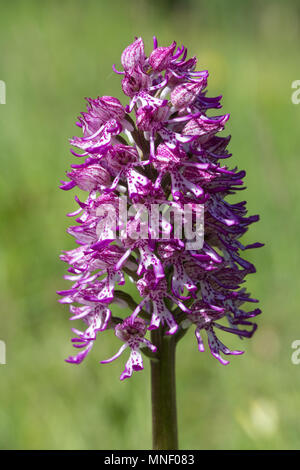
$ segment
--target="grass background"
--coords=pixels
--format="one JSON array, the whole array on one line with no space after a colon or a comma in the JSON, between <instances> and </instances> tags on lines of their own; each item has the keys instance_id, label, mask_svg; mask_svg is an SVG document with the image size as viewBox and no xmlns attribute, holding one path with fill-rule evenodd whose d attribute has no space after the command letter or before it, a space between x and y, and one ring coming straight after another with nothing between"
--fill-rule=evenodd
<instances>
[{"instance_id":1,"label":"grass background","mask_svg":"<svg viewBox=\"0 0 300 470\"><path fill-rule=\"evenodd\" d=\"M58 258L60 250L74 247L73 239L65 233L69 221L64 215L75 207L72 194L58 190L58 182L74 160L69 153L68 138L76 133L75 118L85 106L84 96L114 95L120 98L120 78L111 72L112 63L119 65L121 52L136 36L143 35L148 53L152 47L152 35L157 34L160 45L168 45L174 39L188 47L189 55L197 55L199 68L210 70L209 95L223 94L223 110L232 114L226 130L233 136L230 146L233 155L231 163L247 170L247 190L240 197L249 199L248 212L261 214L261 221L251 228L246 241L263 241L266 247L249 253L258 270L248 281L248 289L260 300L263 313L258 319L259 328L253 340L242 342L227 334L227 346L245 349L245 356L232 358L230 366L223 367L207 352L198 354L193 331L189 332L178 347L177 375L180 446L184 449L298 449L300 440L300 367L291 363L291 343L300 337L299 306L299 141L300 107L291 103L291 82L299 78L300 9L296 2L288 1L129 1L8 1L0 0L0 79L7 83L6 105L0 105L0 214L1 218L0 273L1 303L0 338L7 343L7 365L0 365L0 449L142 449L151 447L150 390L149 367L145 359L145 370L121 384L119 378L126 356L110 365L99 365L97 361L112 356L120 342L110 334L103 334L84 363L77 367L63 361L72 352L68 308L58 304L55 291L68 285L62 278L66 267Z\"/></svg>"}]
</instances>

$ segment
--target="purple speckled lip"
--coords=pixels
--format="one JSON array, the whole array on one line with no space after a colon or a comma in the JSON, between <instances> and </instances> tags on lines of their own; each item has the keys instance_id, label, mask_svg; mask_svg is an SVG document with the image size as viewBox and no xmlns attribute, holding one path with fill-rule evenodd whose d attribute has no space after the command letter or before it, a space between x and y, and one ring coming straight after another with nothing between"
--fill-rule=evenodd
<instances>
[{"instance_id":1,"label":"purple speckled lip","mask_svg":"<svg viewBox=\"0 0 300 470\"><path fill-rule=\"evenodd\" d=\"M75 239L78 247L62 253L61 259L70 265L65 278L73 282L71 289L58 292L61 303L69 304L72 321L81 319L86 325L86 330L72 329L76 336L72 341L73 346L80 349L80 353L65 360L71 363L80 364L91 349L99 333L111 329L124 344L112 358L99 362L108 363L119 357L129 347L130 353L120 380L130 377L134 371L143 370L142 350L154 356L158 350L146 337L149 330L163 328L166 335L175 335L194 324L199 351L205 350L201 334L205 331L211 353L222 364L229 364L221 355L240 355L242 351L232 351L216 337L216 329L243 337L251 337L258 326L251 319L262 312L257 308L247 312L241 308L245 302L257 302L241 287L247 274L255 272L255 266L240 256L241 251L261 247L262 243L253 243L245 246L239 241L250 225L258 220L258 216L247 216L246 201L230 204L225 198L244 188L243 183L245 172L224 165L232 155L226 150L231 137L219 136L229 118L229 114L211 116L206 113L221 109L221 96L207 97L208 70L196 71L197 58L187 59L187 48L173 44L161 48L154 36L152 53L146 57L142 38L138 38L123 51L121 58L122 71L114 65L113 70L121 76L121 86L127 102L124 106L117 98L105 96L87 100L87 109L79 117L76 124L82 131L82 137L75 136L71 139L72 155L86 159L83 164L72 164L66 180L61 182L61 189L70 190L76 187L88 193L85 202L75 197L79 208L67 215L76 218L76 224L67 230ZM126 229L120 225L118 229L127 232L125 237L112 237L108 229L97 230L103 214L102 210L108 203L120 217L119 199L124 195L132 206L165 204L184 214L184 205L203 205L205 216L205 238L201 249L189 249L175 230L174 219L170 218L169 237L154 237L150 229L148 239L138 239L133 236L134 230L141 222L138 211L130 217ZM124 319L113 316L113 304L130 308L133 312ZM139 304L127 293L125 281L135 283L140 300ZM158 231L165 234L162 219Z\"/></svg>"}]
</instances>

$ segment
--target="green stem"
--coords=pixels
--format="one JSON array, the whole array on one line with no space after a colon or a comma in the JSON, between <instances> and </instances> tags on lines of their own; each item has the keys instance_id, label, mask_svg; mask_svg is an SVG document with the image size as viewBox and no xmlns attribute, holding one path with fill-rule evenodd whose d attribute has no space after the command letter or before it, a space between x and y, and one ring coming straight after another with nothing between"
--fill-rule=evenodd
<instances>
[{"instance_id":1,"label":"green stem","mask_svg":"<svg viewBox=\"0 0 300 470\"><path fill-rule=\"evenodd\" d=\"M159 355L157 361L151 360L151 379L152 401L152 423L153 445L154 450L178 450L177 421L176 396L175 369L175 351L176 345L175 338L164 335L162 328L151 332L151 341L157 346Z\"/></svg>"}]
</instances>

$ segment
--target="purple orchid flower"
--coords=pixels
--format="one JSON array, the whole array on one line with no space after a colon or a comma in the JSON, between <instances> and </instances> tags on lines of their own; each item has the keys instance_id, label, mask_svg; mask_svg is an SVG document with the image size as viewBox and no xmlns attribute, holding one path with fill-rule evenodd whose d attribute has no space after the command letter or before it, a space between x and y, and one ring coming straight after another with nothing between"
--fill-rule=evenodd
<instances>
[{"instance_id":1,"label":"purple orchid flower","mask_svg":"<svg viewBox=\"0 0 300 470\"><path fill-rule=\"evenodd\" d=\"M75 217L76 223L67 229L79 246L62 254L60 258L69 265L67 279L74 283L70 289L58 292L62 296L61 303L69 304L72 321L82 320L87 326L85 332L74 328L73 346L80 350L78 355L68 357L67 362L80 364L91 349L98 335L110 328L124 344L112 358L100 362L107 363L119 357L126 348L130 348L130 355L120 380L130 377L134 371L143 369L142 353L160 354L158 348L145 337L148 331L161 331L170 337L181 337L187 328L194 324L199 351L205 350L201 333L205 332L211 353L223 366L229 363L221 355L240 355L243 351L232 351L217 338L216 329L250 339L258 326L251 320L261 313L260 309L244 310L242 305L255 302L242 286L247 275L256 271L254 265L240 256L242 251L263 246L259 243L243 245L240 240L251 224L258 220L258 216L247 216L246 202L228 203L225 197L243 189L245 172L226 166L231 154L226 150L231 138L216 135L224 129L230 114L211 115L211 111L221 109L221 96L207 97L208 71L196 71L197 58L187 59L187 49L174 43L166 47L159 47L155 37L153 51L147 57L142 38L137 39L122 52L121 63L123 70L119 71L113 66L114 71L122 76L122 89L127 100L125 106L115 97L105 96L87 100L87 110L80 115L77 124L82 130L82 136L70 139L73 155L86 159L82 164L73 164L67 175L69 180L61 182L61 190L77 188L88 193L85 201L75 198L78 208L67 216ZM204 244L198 249L187 249L184 236L180 238L175 229L175 218L159 217L157 231L149 226L149 219L142 219L143 209L150 211L152 206L159 205L175 210L184 217L185 204L203 206L205 223ZM130 316L121 321L113 315L114 302L132 309ZM138 303L126 292L126 281L135 283ZM126 198L125 206L120 206L120 197ZM145 238L136 237L143 231ZM116 219L114 230L110 224ZM122 218L128 212L126 223Z\"/></svg>"}]
</instances>

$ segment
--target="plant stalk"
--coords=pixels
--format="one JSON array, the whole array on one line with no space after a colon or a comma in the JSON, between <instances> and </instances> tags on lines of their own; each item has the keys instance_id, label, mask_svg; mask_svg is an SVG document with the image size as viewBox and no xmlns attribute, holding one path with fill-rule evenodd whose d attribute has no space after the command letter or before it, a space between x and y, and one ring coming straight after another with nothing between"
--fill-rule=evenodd
<instances>
[{"instance_id":1,"label":"plant stalk","mask_svg":"<svg viewBox=\"0 0 300 470\"><path fill-rule=\"evenodd\" d=\"M151 332L151 342L157 346L159 354L157 361L151 360L151 384L152 406L152 428L153 450L178 450L178 444L177 418L176 397L175 366L175 356L176 344L174 336L167 336L163 334L163 329L160 328Z\"/></svg>"}]
</instances>

